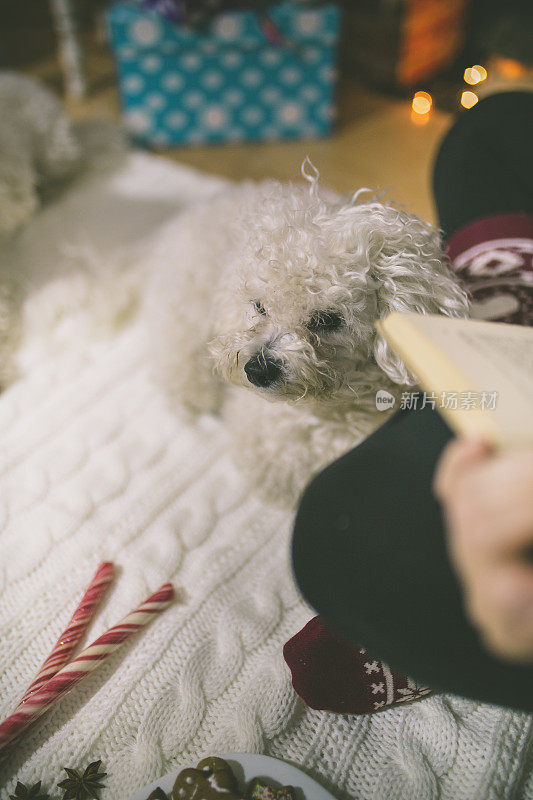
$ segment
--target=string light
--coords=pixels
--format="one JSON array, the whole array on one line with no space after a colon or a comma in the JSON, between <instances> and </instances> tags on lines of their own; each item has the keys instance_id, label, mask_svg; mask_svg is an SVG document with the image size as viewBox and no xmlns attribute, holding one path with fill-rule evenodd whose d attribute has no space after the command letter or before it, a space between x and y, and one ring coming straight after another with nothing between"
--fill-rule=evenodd
<instances>
[{"instance_id":1,"label":"string light","mask_svg":"<svg viewBox=\"0 0 533 800\"><path fill-rule=\"evenodd\" d=\"M521 78L526 74L527 70L526 66L520 62L514 59L500 57L495 60L496 68L502 77L512 80Z\"/></svg>"},{"instance_id":2,"label":"string light","mask_svg":"<svg viewBox=\"0 0 533 800\"><path fill-rule=\"evenodd\" d=\"M479 98L474 92L470 91L463 91L461 97L461 105L467 109L471 108L478 102Z\"/></svg>"},{"instance_id":3,"label":"string light","mask_svg":"<svg viewBox=\"0 0 533 800\"><path fill-rule=\"evenodd\" d=\"M420 91L415 93L412 102L412 109L415 113L420 115L424 115L428 114L431 109L432 105L432 98L430 94L424 91Z\"/></svg>"},{"instance_id":4,"label":"string light","mask_svg":"<svg viewBox=\"0 0 533 800\"><path fill-rule=\"evenodd\" d=\"M475 85L483 81L487 78L487 70L483 66L479 65L474 65L474 66L466 68L464 72L464 80L467 84L471 85Z\"/></svg>"}]
</instances>

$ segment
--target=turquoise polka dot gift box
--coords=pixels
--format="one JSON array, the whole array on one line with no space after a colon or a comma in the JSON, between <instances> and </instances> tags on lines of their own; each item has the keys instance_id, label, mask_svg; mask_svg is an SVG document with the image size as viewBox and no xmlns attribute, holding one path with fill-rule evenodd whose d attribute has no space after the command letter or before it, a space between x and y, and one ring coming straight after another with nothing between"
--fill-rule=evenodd
<instances>
[{"instance_id":1,"label":"turquoise polka dot gift box","mask_svg":"<svg viewBox=\"0 0 533 800\"><path fill-rule=\"evenodd\" d=\"M180 26L130 0L113 4L108 13L109 36L116 61L120 92L127 128L137 141L159 146L252 140L271 140L328 135L334 123L337 47L341 9L335 4L315 6L285 1L268 9L268 28L275 31L275 37L267 36L263 19L253 12L234 12L221 14L214 20L208 32L200 32Z\"/></svg>"}]
</instances>

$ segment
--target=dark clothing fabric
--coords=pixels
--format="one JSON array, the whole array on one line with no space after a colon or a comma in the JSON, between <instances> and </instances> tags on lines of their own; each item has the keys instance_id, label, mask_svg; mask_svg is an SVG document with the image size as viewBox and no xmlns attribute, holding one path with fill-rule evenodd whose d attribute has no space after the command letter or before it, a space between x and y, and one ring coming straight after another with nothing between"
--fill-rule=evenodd
<instances>
[{"instance_id":1,"label":"dark clothing fabric","mask_svg":"<svg viewBox=\"0 0 533 800\"><path fill-rule=\"evenodd\" d=\"M333 632L362 646L395 669L434 689L533 712L533 666L514 665L494 658L485 650L464 612L461 587L451 567L446 550L446 533L439 506L432 494L433 475L439 456L452 434L436 412L427 407L422 410L401 411L355 449L326 468L306 489L298 509L293 538L293 569L300 590ZM517 92L490 96L460 116L446 136L436 160L434 190L444 236L461 241L461 231L474 222L473 232L484 228L475 222L490 215L533 214L533 175L531 155L533 136L533 94ZM470 256L463 266L466 271L471 265Z\"/></svg>"},{"instance_id":2,"label":"dark clothing fabric","mask_svg":"<svg viewBox=\"0 0 533 800\"><path fill-rule=\"evenodd\" d=\"M435 463L452 434L438 414L428 407L415 411L401 411L363 443L325 469L308 487L299 506L293 537L293 561L296 580L303 595L320 614L326 625L349 641L356 642L397 670L432 688L533 712L533 667L516 666L496 660L486 652L464 614L461 590L447 557L445 532L440 509L431 488Z\"/></svg>"},{"instance_id":3,"label":"dark clothing fabric","mask_svg":"<svg viewBox=\"0 0 533 800\"><path fill-rule=\"evenodd\" d=\"M514 213L533 213L533 92L518 91L492 95L482 100L471 109L460 114L442 142L436 159L433 177L433 186L440 224L446 239L463 226L477 219L494 215Z\"/></svg>"}]
</instances>

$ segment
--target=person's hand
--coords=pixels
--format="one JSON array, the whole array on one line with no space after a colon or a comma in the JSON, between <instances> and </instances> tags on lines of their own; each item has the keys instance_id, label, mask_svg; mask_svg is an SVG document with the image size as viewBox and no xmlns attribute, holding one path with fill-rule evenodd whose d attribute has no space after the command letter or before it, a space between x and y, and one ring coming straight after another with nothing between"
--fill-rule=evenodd
<instances>
[{"instance_id":1,"label":"person's hand","mask_svg":"<svg viewBox=\"0 0 533 800\"><path fill-rule=\"evenodd\" d=\"M533 449L493 454L489 446L480 442L458 439L449 444L441 456L434 478L434 490L443 507L448 529L448 546L452 562L464 587L467 614L478 629L487 647L497 655L506 659L533 662Z\"/></svg>"}]
</instances>

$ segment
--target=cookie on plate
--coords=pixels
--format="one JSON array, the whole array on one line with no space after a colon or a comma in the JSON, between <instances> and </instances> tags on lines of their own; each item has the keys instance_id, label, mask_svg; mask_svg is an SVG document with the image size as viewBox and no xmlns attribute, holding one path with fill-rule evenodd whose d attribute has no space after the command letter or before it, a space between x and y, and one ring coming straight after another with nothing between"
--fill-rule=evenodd
<instances>
[{"instance_id":1,"label":"cookie on plate","mask_svg":"<svg viewBox=\"0 0 533 800\"><path fill-rule=\"evenodd\" d=\"M238 791L237 781L228 763L217 757L207 757L199 762L196 768L187 768L181 771L177 777L171 793L172 800L231 800L243 800L242 796Z\"/></svg>"},{"instance_id":2,"label":"cookie on plate","mask_svg":"<svg viewBox=\"0 0 533 800\"><path fill-rule=\"evenodd\" d=\"M284 786L278 789L273 787L259 778L255 778L249 783L246 795L246 800L296 800L294 787L290 786Z\"/></svg>"}]
</instances>

